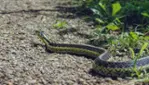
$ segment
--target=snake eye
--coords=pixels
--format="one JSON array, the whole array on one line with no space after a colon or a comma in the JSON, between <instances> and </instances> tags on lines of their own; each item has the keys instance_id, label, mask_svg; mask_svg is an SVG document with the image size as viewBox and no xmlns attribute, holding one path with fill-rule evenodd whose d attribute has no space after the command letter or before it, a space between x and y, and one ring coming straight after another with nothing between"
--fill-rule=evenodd
<instances>
[{"instance_id":1,"label":"snake eye","mask_svg":"<svg viewBox=\"0 0 149 85\"><path fill-rule=\"evenodd\" d=\"M40 34L42 37L44 32L42 30L41 32L40 30Z\"/></svg>"},{"instance_id":2,"label":"snake eye","mask_svg":"<svg viewBox=\"0 0 149 85\"><path fill-rule=\"evenodd\" d=\"M36 34L40 36L44 36L43 35L44 32L39 30L36 30L35 33Z\"/></svg>"}]
</instances>

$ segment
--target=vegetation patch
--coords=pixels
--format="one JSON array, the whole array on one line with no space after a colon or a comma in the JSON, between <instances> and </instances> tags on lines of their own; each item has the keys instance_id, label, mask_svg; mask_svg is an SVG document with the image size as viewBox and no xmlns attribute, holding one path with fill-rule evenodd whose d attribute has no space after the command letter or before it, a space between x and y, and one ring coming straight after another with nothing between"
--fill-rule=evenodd
<instances>
[{"instance_id":1,"label":"vegetation patch","mask_svg":"<svg viewBox=\"0 0 149 85\"><path fill-rule=\"evenodd\" d=\"M95 25L95 30L93 34L92 33L92 38L90 39L90 43L97 45L99 45L108 49L112 55L113 56L128 56L126 57L134 61L134 65L133 69L135 73L131 76L136 75L138 79L141 79L145 77L145 81L149 81L147 75L148 77L148 73L147 71L141 72L139 72L137 66L136 68L136 63L139 58L148 56L149 52L148 49L149 35L148 37L149 31L149 9L148 11L149 5L149 0L140 0L142 1L134 0L76 0L80 5L82 9L86 9L90 10L90 13L92 13L92 16L88 16L88 19L94 21Z\"/></svg>"}]
</instances>

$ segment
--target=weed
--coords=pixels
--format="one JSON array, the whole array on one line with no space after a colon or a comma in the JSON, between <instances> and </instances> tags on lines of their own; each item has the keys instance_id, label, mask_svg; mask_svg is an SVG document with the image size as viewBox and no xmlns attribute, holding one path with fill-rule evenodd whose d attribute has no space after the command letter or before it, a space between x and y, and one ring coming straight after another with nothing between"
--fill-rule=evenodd
<instances>
[{"instance_id":1,"label":"weed","mask_svg":"<svg viewBox=\"0 0 149 85\"><path fill-rule=\"evenodd\" d=\"M57 20L55 24L53 26L54 28L61 29L66 27L67 26L67 22L65 21L63 21Z\"/></svg>"},{"instance_id":2,"label":"weed","mask_svg":"<svg viewBox=\"0 0 149 85\"><path fill-rule=\"evenodd\" d=\"M142 74L138 69L136 65L139 58L148 54L149 54L148 47L149 36L147 36L149 33L149 9L148 11L149 5L149 0L105 0L79 0L79 3L82 3L82 7L86 8L93 12L93 16L88 16L92 19L90 20L94 20L96 24L96 28L92 39L90 40L94 42L95 42L96 45L101 43L99 42L103 41L107 44L106 46L107 48L113 56L115 56L117 51L121 52L124 51L125 51L127 56L132 56L131 59L134 60L133 71L134 69L135 74L138 78L139 79L149 73L145 72ZM148 81L149 81L149 78L144 79Z\"/></svg>"},{"instance_id":3,"label":"weed","mask_svg":"<svg viewBox=\"0 0 149 85\"><path fill-rule=\"evenodd\" d=\"M131 54L133 61L134 59L133 71L134 69L135 74L133 75L137 75L138 78L141 78L141 72L137 67L137 61L140 57L141 59L141 55L142 56L144 52L143 51L148 48L148 43L146 41L141 48L141 49L138 54L135 54L135 51L131 48L129 48L131 52L132 56Z\"/></svg>"},{"instance_id":4,"label":"weed","mask_svg":"<svg viewBox=\"0 0 149 85\"><path fill-rule=\"evenodd\" d=\"M80 0L78 1L82 3L82 7L86 8L91 10L94 14L93 16L88 16L90 17L99 25L105 26L107 29L108 30L121 30L122 32L124 31L143 31L141 32L147 31L149 20L149 9L148 11L149 5L148 6L149 2L148 0L140 0L142 1L134 0ZM134 28L137 27L137 30L136 29L132 29L130 28Z\"/></svg>"}]
</instances>

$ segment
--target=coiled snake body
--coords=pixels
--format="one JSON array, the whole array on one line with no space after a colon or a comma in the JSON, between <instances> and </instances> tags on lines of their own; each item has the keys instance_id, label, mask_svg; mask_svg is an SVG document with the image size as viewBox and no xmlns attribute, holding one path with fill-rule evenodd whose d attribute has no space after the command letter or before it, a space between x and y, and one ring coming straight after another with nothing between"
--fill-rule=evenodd
<instances>
[{"instance_id":1,"label":"coiled snake body","mask_svg":"<svg viewBox=\"0 0 149 85\"><path fill-rule=\"evenodd\" d=\"M118 77L122 77L131 76L134 71L133 69L132 71L133 65L134 67L134 62L133 60L121 62L113 62L107 61L110 57L110 55L106 49L99 47L97 47L89 45L72 44L62 44L54 43L50 42L43 32L41 31L36 31L36 33L43 43L45 43L47 50L52 51L50 52L62 53L66 53L79 55L88 56L90 58L95 60L93 64L93 70L100 74L105 76ZM148 69L149 67L149 57L145 57L138 59L136 65L137 69L140 70Z\"/></svg>"}]
</instances>

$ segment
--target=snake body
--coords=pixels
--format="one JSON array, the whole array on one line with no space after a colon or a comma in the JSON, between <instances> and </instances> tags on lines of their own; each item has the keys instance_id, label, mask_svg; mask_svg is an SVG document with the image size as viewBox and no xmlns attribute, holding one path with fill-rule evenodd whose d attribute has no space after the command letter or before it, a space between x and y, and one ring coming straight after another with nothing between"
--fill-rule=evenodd
<instances>
[{"instance_id":1,"label":"snake body","mask_svg":"<svg viewBox=\"0 0 149 85\"><path fill-rule=\"evenodd\" d=\"M131 76L134 72L133 68L134 66L134 62L133 60L120 62L112 62L107 60L111 57L107 50L103 48L99 47L97 47L89 45L72 44L63 44L53 43L49 41L49 40L43 32L44 31L36 31L36 32L38 36L41 40L46 45L46 49L52 52L61 53L66 53L70 54L81 55L86 56L92 59L94 59L93 68L93 70L100 74L105 76L118 77L122 77ZM141 70L141 71L145 69L149 69L149 57L145 57L138 59L136 65L136 66L139 71Z\"/></svg>"}]
</instances>

